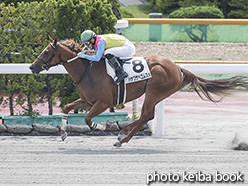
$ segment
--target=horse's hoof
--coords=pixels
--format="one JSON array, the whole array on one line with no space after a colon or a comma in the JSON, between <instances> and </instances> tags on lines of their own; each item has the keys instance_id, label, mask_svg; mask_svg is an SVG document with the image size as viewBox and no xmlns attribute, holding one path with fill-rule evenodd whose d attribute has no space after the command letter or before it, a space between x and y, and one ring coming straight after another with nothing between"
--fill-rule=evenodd
<instances>
[{"instance_id":1,"label":"horse's hoof","mask_svg":"<svg viewBox=\"0 0 248 186\"><path fill-rule=\"evenodd\" d=\"M120 141L116 142L113 146L117 147L121 147L123 145L119 142Z\"/></svg>"},{"instance_id":2,"label":"horse's hoof","mask_svg":"<svg viewBox=\"0 0 248 186\"><path fill-rule=\"evenodd\" d=\"M124 134L118 134L118 141L122 140L126 135Z\"/></svg>"},{"instance_id":3,"label":"horse's hoof","mask_svg":"<svg viewBox=\"0 0 248 186\"><path fill-rule=\"evenodd\" d=\"M62 141L64 141L67 137L67 133L66 132L62 135L61 136Z\"/></svg>"}]
</instances>

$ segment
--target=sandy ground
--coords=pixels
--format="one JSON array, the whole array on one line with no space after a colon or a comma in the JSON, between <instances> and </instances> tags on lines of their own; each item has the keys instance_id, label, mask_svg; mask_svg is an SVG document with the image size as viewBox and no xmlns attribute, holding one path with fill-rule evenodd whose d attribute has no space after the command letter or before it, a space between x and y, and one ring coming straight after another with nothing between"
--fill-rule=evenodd
<instances>
[{"instance_id":1,"label":"sandy ground","mask_svg":"<svg viewBox=\"0 0 248 186\"><path fill-rule=\"evenodd\" d=\"M232 149L231 142L237 132L248 131L248 122L247 100L248 93L240 92L233 96L225 99L220 104L215 104L201 100L194 92L178 92L165 101L165 135L160 138L154 136L148 137L134 137L128 144L124 144L121 148L116 148L112 146L116 141L116 136L106 136L90 137L86 136L76 137L70 137L64 142L60 141L60 137L50 137L0 136L0 185L13 184L19 185L36 184L52 185L59 184L71 185L76 184L80 185L99 184L146 185L147 177L151 179L155 171L164 179L163 175L171 173L175 175L179 175L181 179L176 185L188 184L192 182L182 177L184 172L196 174L199 170L203 174L208 175L212 175L212 182L207 182L207 185L220 185L215 180L216 171L222 174L236 175L238 170L239 174L243 174L242 178L245 182L236 182L245 185L248 183L248 151L237 151ZM195 181L193 185L202 185L202 182ZM127 105L127 110L132 105ZM165 182L155 182L161 184ZM223 182L224 185L228 184ZM172 182L166 182L168 184Z\"/></svg>"},{"instance_id":2,"label":"sandy ground","mask_svg":"<svg viewBox=\"0 0 248 186\"><path fill-rule=\"evenodd\" d=\"M248 61L248 53L247 51L248 47L248 43L204 43L182 42L135 42L136 50L135 56L139 56L146 57L153 55L162 55L172 60L189 60L216 61Z\"/></svg>"}]
</instances>

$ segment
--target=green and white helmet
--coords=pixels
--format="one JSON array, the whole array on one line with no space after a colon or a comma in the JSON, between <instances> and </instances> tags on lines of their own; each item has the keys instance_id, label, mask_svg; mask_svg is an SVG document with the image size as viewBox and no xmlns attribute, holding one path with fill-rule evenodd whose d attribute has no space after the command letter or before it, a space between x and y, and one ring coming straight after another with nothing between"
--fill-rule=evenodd
<instances>
[{"instance_id":1,"label":"green and white helmet","mask_svg":"<svg viewBox=\"0 0 248 186\"><path fill-rule=\"evenodd\" d=\"M96 33L91 30L85 30L81 35L81 42L83 43L88 41L95 36L96 36Z\"/></svg>"}]
</instances>

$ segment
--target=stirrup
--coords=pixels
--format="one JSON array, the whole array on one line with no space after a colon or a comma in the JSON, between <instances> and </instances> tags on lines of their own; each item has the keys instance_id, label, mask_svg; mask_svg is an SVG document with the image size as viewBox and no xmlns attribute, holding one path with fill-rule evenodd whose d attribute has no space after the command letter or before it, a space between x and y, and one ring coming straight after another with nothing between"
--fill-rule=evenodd
<instances>
[{"instance_id":1,"label":"stirrup","mask_svg":"<svg viewBox=\"0 0 248 186\"><path fill-rule=\"evenodd\" d=\"M125 71L125 73L123 73L121 77L118 77L115 81L116 84L118 84L124 79L129 76L128 75Z\"/></svg>"}]
</instances>

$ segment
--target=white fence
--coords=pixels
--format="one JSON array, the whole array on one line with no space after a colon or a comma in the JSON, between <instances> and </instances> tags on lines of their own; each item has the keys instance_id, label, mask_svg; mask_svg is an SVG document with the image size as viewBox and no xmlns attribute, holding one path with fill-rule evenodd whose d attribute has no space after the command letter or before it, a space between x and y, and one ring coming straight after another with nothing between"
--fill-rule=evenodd
<instances>
[{"instance_id":1,"label":"white fence","mask_svg":"<svg viewBox=\"0 0 248 186\"><path fill-rule=\"evenodd\" d=\"M190 71L195 74L248 74L248 62L206 62L200 61L202 62L192 61L178 61L177 64L182 67ZM30 64L0 64L0 74L31 74L31 72L29 68ZM156 136L160 136L164 135L164 101L161 101L157 106L157 125ZM40 74L65 74L67 73L63 66L52 67L49 71L44 71ZM154 128L154 124L153 126L154 121L153 121L149 124L151 124L152 128ZM133 112L137 113L137 107Z\"/></svg>"},{"instance_id":2,"label":"white fence","mask_svg":"<svg viewBox=\"0 0 248 186\"><path fill-rule=\"evenodd\" d=\"M207 64L207 62L197 62L195 61L187 62L179 61L181 62L176 62L178 65L196 74L244 74L248 73L248 62L237 62L233 63L229 62L214 63L214 64L210 62ZM19 64L15 63L17 64L0 64L0 74L32 74L29 68L30 64ZM48 71L44 71L40 73L42 74L65 74L67 73L63 66L57 66L52 68Z\"/></svg>"},{"instance_id":3,"label":"white fence","mask_svg":"<svg viewBox=\"0 0 248 186\"><path fill-rule=\"evenodd\" d=\"M29 66L32 64L23 64L17 63L15 64L0 64L0 74L32 74L31 69L30 71ZM66 74L67 72L63 66L59 65L52 68L48 71L44 71L40 73L42 74Z\"/></svg>"}]
</instances>

